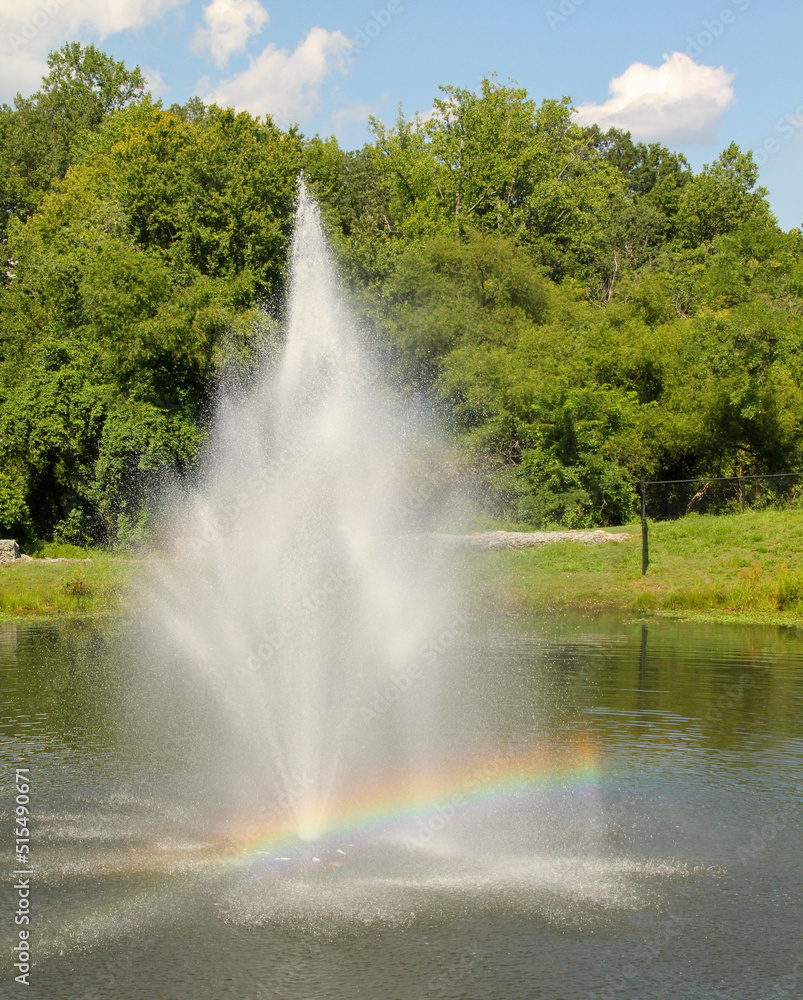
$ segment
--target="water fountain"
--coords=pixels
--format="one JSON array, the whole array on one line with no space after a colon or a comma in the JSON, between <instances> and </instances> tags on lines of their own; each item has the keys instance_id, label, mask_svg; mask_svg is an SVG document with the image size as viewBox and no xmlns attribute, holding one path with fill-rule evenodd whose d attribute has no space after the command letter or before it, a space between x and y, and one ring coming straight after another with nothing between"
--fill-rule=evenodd
<instances>
[{"instance_id":1,"label":"water fountain","mask_svg":"<svg viewBox=\"0 0 803 1000\"><path fill-rule=\"evenodd\" d=\"M481 850L496 858L503 842L522 834L522 822L507 817L497 830L468 817L486 800L565 780L589 781L593 765L591 751L581 742L565 753L515 746L503 737L505 709L494 708L493 681L468 654L468 622L450 553L426 536L427 519L437 510L444 449L422 411L386 389L341 293L316 204L301 182L292 251L286 337L280 360L265 365L248 389L230 393L221 401L195 487L172 505L179 557L162 564L151 587L152 599L132 713L162 747L168 732L183 756L182 772L197 775L189 798L199 804L196 821L201 831L242 856L316 859L334 843L381 839L421 858Z\"/></svg>"},{"instance_id":2,"label":"water fountain","mask_svg":"<svg viewBox=\"0 0 803 1000\"><path fill-rule=\"evenodd\" d=\"M743 992L744 982L771 986L794 961L795 934L779 934L778 902L793 927L800 746L795 717L779 707L800 699L799 660L766 655L737 635L721 651L678 635L677 623L650 624L650 655L635 623L583 615L502 620L485 607L479 615L462 592L478 563L434 545L426 530L440 525L445 451L424 410L390 392L340 292L315 204L301 185L284 344L277 361L271 351L252 381L222 393L195 482L167 502L163 532L175 539L175 554L145 566L143 607L117 647L109 624L76 623L0 634L0 666L12 661L15 740L0 745L8 774L24 760L32 775L36 995L53 1000L169 995L177 1000L377 996L420 997L614 996L630 988L655 999ZM719 732L728 707L755 690L764 707L739 714L730 731Z\"/></svg>"},{"instance_id":3,"label":"water fountain","mask_svg":"<svg viewBox=\"0 0 803 1000\"><path fill-rule=\"evenodd\" d=\"M149 664L146 687L159 694L156 703L140 688L135 699L143 723L178 732L200 754L222 778L214 793L236 835L236 816L262 816L266 834L277 825L285 835L313 841L343 808L359 809L389 787L424 773L451 752L442 739L449 656L465 622L445 554L419 534L438 503L443 454L423 412L401 402L385 389L340 291L316 204L300 183L282 358L265 363L248 389L233 392L221 399L195 487L171 505L179 557L162 565L156 578L142 662ZM165 728L164 705L182 717Z\"/></svg>"}]
</instances>

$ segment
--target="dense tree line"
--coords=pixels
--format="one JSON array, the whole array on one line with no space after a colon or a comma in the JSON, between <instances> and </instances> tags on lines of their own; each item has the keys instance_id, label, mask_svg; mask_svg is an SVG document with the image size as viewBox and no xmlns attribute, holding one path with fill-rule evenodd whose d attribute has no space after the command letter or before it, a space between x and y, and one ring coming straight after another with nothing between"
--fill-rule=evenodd
<instances>
[{"instance_id":1,"label":"dense tree line","mask_svg":"<svg viewBox=\"0 0 803 1000\"><path fill-rule=\"evenodd\" d=\"M732 145L697 175L677 152L575 123L569 100L535 102L521 89L486 80L479 93L447 87L429 118L372 124L373 140L358 152L195 100L169 109L151 101L141 76L89 46L68 45L53 55L40 92L0 112L0 532L77 541L133 539L145 529L149 497L165 470L181 473L195 461L215 384L229 365L243 367L275 332L265 310L281 300L297 175L302 168L320 201L344 274L398 386L437 399L447 414L465 461L493 510L523 523L615 524L632 516L637 480L801 469L803 413L803 235L777 227L751 155Z\"/></svg>"}]
</instances>

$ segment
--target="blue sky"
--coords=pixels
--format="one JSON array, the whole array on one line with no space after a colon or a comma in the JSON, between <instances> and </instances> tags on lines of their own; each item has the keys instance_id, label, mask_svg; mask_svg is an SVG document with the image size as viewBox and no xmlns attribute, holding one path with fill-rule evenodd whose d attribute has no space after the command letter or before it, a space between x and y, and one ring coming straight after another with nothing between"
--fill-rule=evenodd
<instances>
[{"instance_id":1,"label":"blue sky","mask_svg":"<svg viewBox=\"0 0 803 1000\"><path fill-rule=\"evenodd\" d=\"M803 64L800 57L803 7L774 0L686 0L649 4L641 0L502 0L496 3L447 0L343 0L336 5L307 0L290 4L256 0L0 0L0 102L36 90L48 51L71 39L100 44L108 53L145 69L156 95L167 103L182 102L194 94L262 114L270 111L280 122L298 121L305 134L332 134L352 149L365 143L368 113L391 122L400 103L407 115L428 110L442 83L476 90L485 75L515 80L535 98L571 96L583 119L632 129L634 136L682 150L696 169L715 158L731 140L758 152L761 176L781 225L788 229L803 224L803 193L799 166L803 149Z\"/></svg>"}]
</instances>

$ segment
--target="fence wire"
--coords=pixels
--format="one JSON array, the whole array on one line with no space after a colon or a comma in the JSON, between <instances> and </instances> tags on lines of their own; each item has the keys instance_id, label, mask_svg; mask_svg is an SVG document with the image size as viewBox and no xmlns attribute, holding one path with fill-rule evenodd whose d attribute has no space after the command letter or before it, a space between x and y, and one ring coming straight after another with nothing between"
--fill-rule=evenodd
<instances>
[{"instance_id":1,"label":"fence wire","mask_svg":"<svg viewBox=\"0 0 803 1000\"><path fill-rule=\"evenodd\" d=\"M803 472L772 475L647 482L643 484L645 491L646 517L655 521L675 519L692 513L705 514L732 514L747 510L784 509L794 506L803 506Z\"/></svg>"},{"instance_id":2,"label":"fence wire","mask_svg":"<svg viewBox=\"0 0 803 1000\"><path fill-rule=\"evenodd\" d=\"M663 521L681 518L693 514L710 514L719 515L743 513L752 510L803 508L803 472L794 473L732 477L703 477L686 480L641 482L642 546L642 574L646 573L649 562L648 547L648 521Z\"/></svg>"}]
</instances>

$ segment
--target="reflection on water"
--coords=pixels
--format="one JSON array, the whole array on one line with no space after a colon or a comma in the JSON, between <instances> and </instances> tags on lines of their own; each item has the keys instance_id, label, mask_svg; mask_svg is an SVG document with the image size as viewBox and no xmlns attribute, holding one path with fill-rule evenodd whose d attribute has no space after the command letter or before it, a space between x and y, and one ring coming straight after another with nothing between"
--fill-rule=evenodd
<instances>
[{"instance_id":1,"label":"reflection on water","mask_svg":"<svg viewBox=\"0 0 803 1000\"><path fill-rule=\"evenodd\" d=\"M402 788L368 790L362 799L340 804L319 842L296 843L282 830L281 813L220 818L203 793L204 769L193 774L176 741L142 745L125 699L127 675L137 666L126 661L113 628L73 622L59 626L0 625L0 682L6 709L2 716L3 802L11 805L14 767L31 767L35 897L33 998L455 997L502 998L612 996L765 998L800 995L803 780L803 638L793 630L629 621L607 616L568 616L491 623L475 630L455 651L467 691L482 691L470 717L443 719L456 747L466 747L466 732L483 732L474 757L456 760ZM14 927L5 917L2 995L15 996L9 958Z\"/></svg>"}]
</instances>

